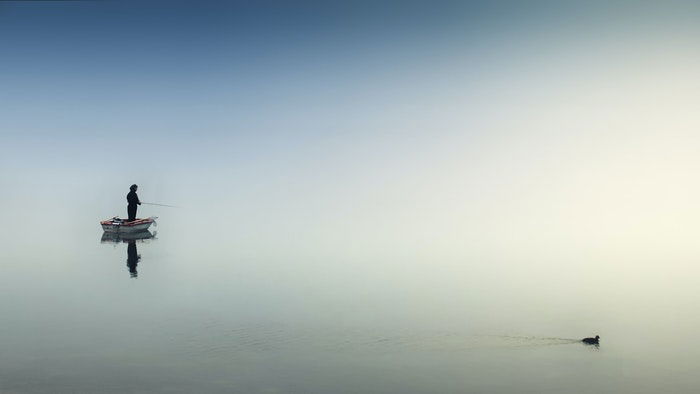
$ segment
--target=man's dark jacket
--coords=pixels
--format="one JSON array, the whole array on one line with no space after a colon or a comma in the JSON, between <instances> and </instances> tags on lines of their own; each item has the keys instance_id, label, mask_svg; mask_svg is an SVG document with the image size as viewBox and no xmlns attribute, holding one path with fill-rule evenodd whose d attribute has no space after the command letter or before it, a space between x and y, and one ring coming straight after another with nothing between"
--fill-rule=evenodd
<instances>
[{"instance_id":1,"label":"man's dark jacket","mask_svg":"<svg viewBox=\"0 0 700 394\"><path fill-rule=\"evenodd\" d=\"M127 195L127 199L129 207L130 206L135 206L140 204L140 202L136 192L132 190Z\"/></svg>"},{"instance_id":2,"label":"man's dark jacket","mask_svg":"<svg viewBox=\"0 0 700 394\"><path fill-rule=\"evenodd\" d=\"M140 203L139 199L135 191L131 190L127 195L128 206L127 209L128 217L127 221L132 221L136 219L137 207Z\"/></svg>"}]
</instances>

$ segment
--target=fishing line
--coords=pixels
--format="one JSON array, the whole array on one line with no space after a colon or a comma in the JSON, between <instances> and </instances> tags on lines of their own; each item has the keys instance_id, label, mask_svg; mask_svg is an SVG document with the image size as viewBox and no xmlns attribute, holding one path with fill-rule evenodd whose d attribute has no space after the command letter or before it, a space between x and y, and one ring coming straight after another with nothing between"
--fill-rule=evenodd
<instances>
[{"instance_id":1,"label":"fishing line","mask_svg":"<svg viewBox=\"0 0 700 394\"><path fill-rule=\"evenodd\" d=\"M141 204L149 205L160 206L166 207L181 208L181 207L171 205L155 203L141 202Z\"/></svg>"}]
</instances>

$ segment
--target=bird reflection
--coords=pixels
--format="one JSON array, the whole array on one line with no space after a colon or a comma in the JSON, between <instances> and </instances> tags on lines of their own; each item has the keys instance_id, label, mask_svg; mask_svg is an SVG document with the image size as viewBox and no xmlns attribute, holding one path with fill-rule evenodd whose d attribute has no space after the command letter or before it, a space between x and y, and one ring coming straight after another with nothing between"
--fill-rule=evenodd
<instances>
[{"instance_id":1,"label":"bird reflection","mask_svg":"<svg viewBox=\"0 0 700 394\"><path fill-rule=\"evenodd\" d=\"M137 243L145 243L155 239L156 234L146 230L138 233L116 233L106 232L102 234L101 243L109 243L117 245L123 243L127 243L127 259L126 264L131 278L138 278L137 266L142 257L138 254Z\"/></svg>"}]
</instances>

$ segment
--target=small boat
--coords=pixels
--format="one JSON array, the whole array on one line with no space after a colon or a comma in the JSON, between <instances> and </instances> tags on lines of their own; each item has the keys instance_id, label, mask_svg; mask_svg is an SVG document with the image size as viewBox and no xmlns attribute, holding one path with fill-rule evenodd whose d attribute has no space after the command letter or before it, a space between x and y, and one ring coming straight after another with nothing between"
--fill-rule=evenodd
<instances>
[{"instance_id":1,"label":"small boat","mask_svg":"<svg viewBox=\"0 0 700 394\"><path fill-rule=\"evenodd\" d=\"M105 232L122 233L133 233L146 231L153 223L154 225L156 217L142 218L138 218L132 221L128 221L114 216L113 218L99 222Z\"/></svg>"}]
</instances>

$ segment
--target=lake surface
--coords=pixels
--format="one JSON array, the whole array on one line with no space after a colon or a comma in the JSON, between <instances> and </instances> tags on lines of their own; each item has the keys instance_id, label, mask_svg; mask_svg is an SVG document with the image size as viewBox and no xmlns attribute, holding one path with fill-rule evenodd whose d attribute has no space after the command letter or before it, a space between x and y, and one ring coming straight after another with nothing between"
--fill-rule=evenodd
<instances>
[{"instance_id":1,"label":"lake surface","mask_svg":"<svg viewBox=\"0 0 700 394\"><path fill-rule=\"evenodd\" d=\"M4 393L420 393L622 393L697 392L699 362L697 277L687 275L693 262L648 258L621 265L625 253L553 254L532 249L530 255L515 256L483 247L470 257L459 257L389 240L375 244L360 232L347 231L334 241L310 242L303 227L272 230L263 223L243 229L234 222L211 221L186 209L142 208L140 213L160 215L154 237L132 243L103 239L98 218L88 213L46 222L40 217L31 217L16 231L3 230L0 298L2 350L0 354L0 391ZM600 334L600 347L583 345L578 338Z\"/></svg>"}]
</instances>

